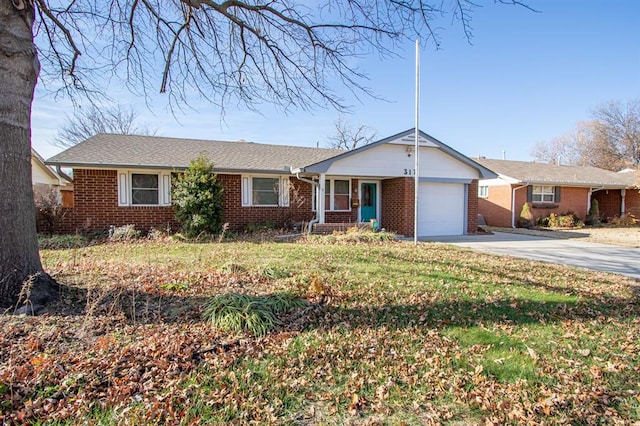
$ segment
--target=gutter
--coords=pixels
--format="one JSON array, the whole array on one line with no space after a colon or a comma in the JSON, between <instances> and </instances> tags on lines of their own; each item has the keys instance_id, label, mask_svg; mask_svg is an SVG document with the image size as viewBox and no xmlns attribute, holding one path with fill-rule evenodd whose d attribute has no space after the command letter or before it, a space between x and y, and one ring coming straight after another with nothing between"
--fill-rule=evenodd
<instances>
[{"instance_id":1,"label":"gutter","mask_svg":"<svg viewBox=\"0 0 640 426\"><path fill-rule=\"evenodd\" d=\"M512 214L512 223L511 225L514 230L516 228L515 213L515 194L518 189L520 189L525 188L529 186L529 184L527 184L517 187L512 190L512 204L511 208Z\"/></svg>"},{"instance_id":2,"label":"gutter","mask_svg":"<svg viewBox=\"0 0 640 426\"><path fill-rule=\"evenodd\" d=\"M70 183L73 183L73 178L72 178L61 170L61 166L60 165L56 165L56 173L60 176L66 180Z\"/></svg>"},{"instance_id":3,"label":"gutter","mask_svg":"<svg viewBox=\"0 0 640 426\"><path fill-rule=\"evenodd\" d=\"M307 233L310 234L312 230L314 224L319 223L319 207L317 204L319 204L319 196L320 195L316 196L316 214L315 218L309 221L309 227ZM319 182L314 181L310 179L304 178L300 176L301 169L295 170L295 175L297 179L303 182L308 183L317 188L319 187ZM294 174L294 170L290 169L290 172Z\"/></svg>"}]
</instances>

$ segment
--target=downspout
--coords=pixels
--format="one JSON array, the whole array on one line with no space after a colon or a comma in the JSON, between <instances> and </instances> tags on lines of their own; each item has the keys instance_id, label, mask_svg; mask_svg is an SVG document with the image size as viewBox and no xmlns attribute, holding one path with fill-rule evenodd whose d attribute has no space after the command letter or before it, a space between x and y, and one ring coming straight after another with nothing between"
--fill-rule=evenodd
<instances>
[{"instance_id":1,"label":"downspout","mask_svg":"<svg viewBox=\"0 0 640 426\"><path fill-rule=\"evenodd\" d=\"M520 189L525 188L529 186L528 184L514 188L512 191L512 204L511 208L512 214L512 223L511 225L514 230L516 228L515 213L515 207L516 209L515 203L515 199L516 191Z\"/></svg>"},{"instance_id":2,"label":"downspout","mask_svg":"<svg viewBox=\"0 0 640 426\"><path fill-rule=\"evenodd\" d=\"M310 235L314 224L319 223L319 200L320 194L316 194L316 217L309 222L309 227L307 231ZM301 181L313 185L311 186L319 189L319 182L304 178L300 176L299 170L296 174L296 178Z\"/></svg>"}]
</instances>

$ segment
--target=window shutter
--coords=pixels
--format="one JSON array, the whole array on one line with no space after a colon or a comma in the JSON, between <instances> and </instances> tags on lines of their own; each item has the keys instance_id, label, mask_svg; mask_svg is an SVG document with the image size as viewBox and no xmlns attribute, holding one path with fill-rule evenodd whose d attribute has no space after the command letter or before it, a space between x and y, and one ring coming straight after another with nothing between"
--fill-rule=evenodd
<instances>
[{"instance_id":1,"label":"window shutter","mask_svg":"<svg viewBox=\"0 0 640 426\"><path fill-rule=\"evenodd\" d=\"M555 186L554 189L554 202L559 203L561 200L561 195L560 197L561 191L561 187L559 186Z\"/></svg>"},{"instance_id":2,"label":"window shutter","mask_svg":"<svg viewBox=\"0 0 640 426\"><path fill-rule=\"evenodd\" d=\"M527 202L532 202L533 188L534 187L530 185L528 186L527 187Z\"/></svg>"},{"instance_id":3,"label":"window shutter","mask_svg":"<svg viewBox=\"0 0 640 426\"><path fill-rule=\"evenodd\" d=\"M169 174L162 174L161 177L162 186L161 191L162 189L160 204L166 206L171 205L171 178Z\"/></svg>"},{"instance_id":4,"label":"window shutter","mask_svg":"<svg viewBox=\"0 0 640 426\"><path fill-rule=\"evenodd\" d=\"M280 181L281 182L280 186L280 206L285 207L289 207L289 196L290 184L289 177L282 177Z\"/></svg>"},{"instance_id":5,"label":"window shutter","mask_svg":"<svg viewBox=\"0 0 640 426\"><path fill-rule=\"evenodd\" d=\"M129 198L130 194L129 189L129 176L127 172L118 172L118 206L129 206Z\"/></svg>"},{"instance_id":6,"label":"window shutter","mask_svg":"<svg viewBox=\"0 0 640 426\"><path fill-rule=\"evenodd\" d=\"M241 190L242 194L241 196L242 200L242 205L243 207L250 206L251 204L250 199L251 201L251 192L250 177L246 176L242 176L242 186Z\"/></svg>"}]
</instances>

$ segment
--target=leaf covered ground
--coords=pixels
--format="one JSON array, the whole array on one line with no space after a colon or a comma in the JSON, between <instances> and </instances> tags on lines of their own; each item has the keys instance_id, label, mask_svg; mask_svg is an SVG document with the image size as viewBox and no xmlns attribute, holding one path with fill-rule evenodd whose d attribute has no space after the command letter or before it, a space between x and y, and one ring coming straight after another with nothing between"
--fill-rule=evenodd
<instances>
[{"instance_id":1,"label":"leaf covered ground","mask_svg":"<svg viewBox=\"0 0 640 426\"><path fill-rule=\"evenodd\" d=\"M435 243L413 244L398 242L359 244L317 239L312 242L258 244L247 242L194 244L165 241L97 244L89 247L42 251L45 267L62 285L62 299L39 317L0 315L0 421L7 424L201 424L205 423L364 424L640 424L640 304L637 281L613 275L487 255ZM310 303L280 316L277 328L262 337L218 331L200 317L210 296L228 293L266 295L281 291L294 292Z\"/></svg>"}]
</instances>

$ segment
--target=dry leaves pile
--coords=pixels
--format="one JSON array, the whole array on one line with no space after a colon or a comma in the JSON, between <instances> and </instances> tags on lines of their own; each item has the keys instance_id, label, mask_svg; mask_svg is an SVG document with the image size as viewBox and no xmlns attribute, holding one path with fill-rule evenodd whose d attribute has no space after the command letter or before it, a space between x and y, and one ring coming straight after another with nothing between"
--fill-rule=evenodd
<instances>
[{"instance_id":1,"label":"dry leaves pile","mask_svg":"<svg viewBox=\"0 0 640 426\"><path fill-rule=\"evenodd\" d=\"M618 277L470 253L437 245L424 245L417 250L401 243L371 246L265 244L255 247L239 245L233 248L236 259L246 259L246 264L231 265L214 259L228 255L229 245L208 245L211 258L198 254L197 259L158 261L130 259L138 245L145 244L144 251L164 250L152 243L133 243L132 251L123 245L121 254L109 259L94 248L72 260L57 260L48 267L64 285L62 300L39 318L0 316L0 421L9 424L43 421L99 424L300 423L302 424L462 423L466 424L637 424L640 421L640 306L634 286L638 283ZM313 304L283 317L284 325L262 339L218 332L199 318L208 296L228 292L267 294L285 288L295 291ZM254 259L264 258L270 253L290 267L284 274L282 264L256 268Z\"/></svg>"}]
</instances>

